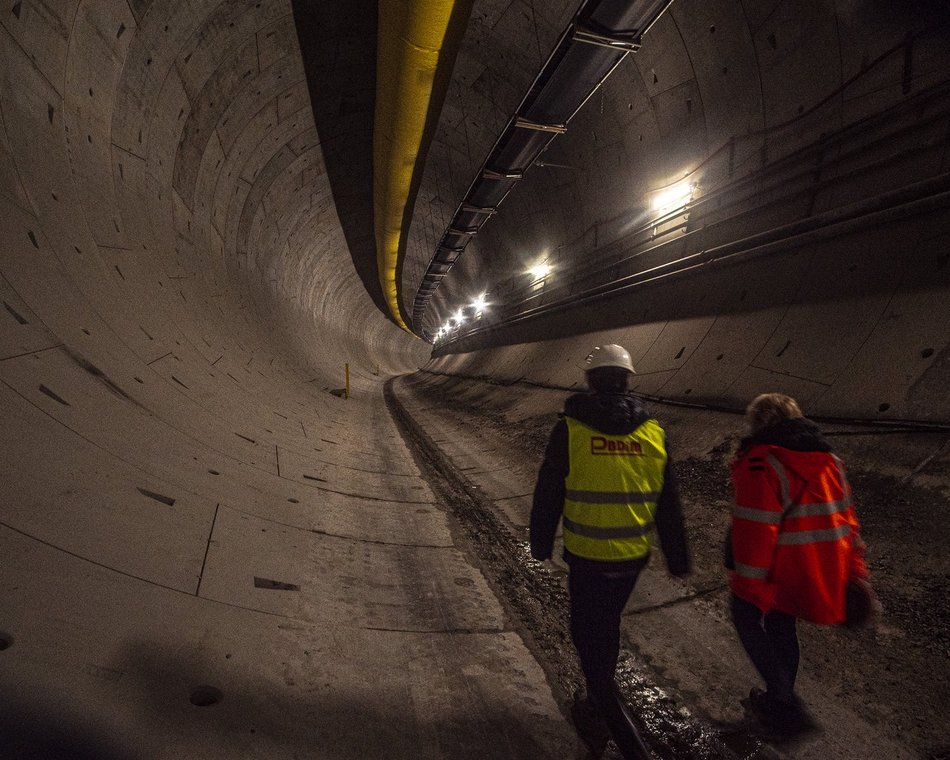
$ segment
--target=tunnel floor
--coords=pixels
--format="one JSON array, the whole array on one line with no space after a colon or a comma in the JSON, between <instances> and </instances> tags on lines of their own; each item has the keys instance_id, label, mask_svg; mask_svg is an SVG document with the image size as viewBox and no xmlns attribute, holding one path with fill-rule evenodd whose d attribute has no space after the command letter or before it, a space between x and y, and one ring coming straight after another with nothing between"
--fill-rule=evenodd
<instances>
[{"instance_id":1,"label":"tunnel floor","mask_svg":"<svg viewBox=\"0 0 950 760\"><path fill-rule=\"evenodd\" d=\"M799 687L820 729L793 743L760 732L739 701L758 680L738 646L728 620L726 580L722 564L722 541L729 513L728 461L743 430L741 416L658 405L654 411L667 426L677 458L695 570L686 583L666 578L658 555L635 591L624 617L625 651L618 674L627 699L643 721L643 731L657 757L794 757L798 758L947 757L950 717L946 703L948 625L947 564L940 545L947 505L947 439L945 433L910 433L839 424L822 425L838 452L848 461L876 588L885 612L874 628L858 631L801 624L803 656ZM394 381L394 395L443 462L443 477L471 495L449 500L470 535L470 544L554 685L556 697L564 706L580 682L566 630L565 566L559 561L552 567L531 561L527 551L527 524L534 478L548 435L565 396L564 392L522 385L506 386L421 373ZM506 536L508 554L501 556L495 537L500 532Z\"/></svg>"},{"instance_id":2,"label":"tunnel floor","mask_svg":"<svg viewBox=\"0 0 950 760\"><path fill-rule=\"evenodd\" d=\"M566 715L580 676L565 630L564 564L539 564L528 558L526 528L535 473L565 392L518 384L507 386L422 373L361 385L348 400L301 386L281 399L276 411L240 405L206 420L175 396L166 401L176 414L156 415L162 396L150 396L151 411L53 351L20 377L9 362L0 392L7 435L2 456L5 496L0 543L0 757L87 758L235 757L402 758L584 758L585 752ZM625 614L620 682L658 758L947 758L947 563L940 549L948 467L946 435L881 434L839 425L832 432L851 471L884 617L876 629L856 633L804 626L801 691L823 728L791 745L758 733L739 702L756 680L728 625L720 547L728 513L726 462L742 427L738 416L663 406L656 413L670 432L682 479L695 571L686 582L667 578L658 557L644 574ZM45 463L40 477L26 476L22 463Z\"/></svg>"}]
</instances>

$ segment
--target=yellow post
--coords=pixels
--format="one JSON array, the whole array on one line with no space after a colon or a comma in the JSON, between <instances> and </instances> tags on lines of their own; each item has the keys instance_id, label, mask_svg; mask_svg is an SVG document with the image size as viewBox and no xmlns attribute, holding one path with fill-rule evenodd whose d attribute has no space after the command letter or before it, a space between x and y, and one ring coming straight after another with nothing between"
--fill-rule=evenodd
<instances>
[{"instance_id":1,"label":"yellow post","mask_svg":"<svg viewBox=\"0 0 950 760\"><path fill-rule=\"evenodd\" d=\"M349 365L348 363L345 363L345 387L344 398L348 400L350 386Z\"/></svg>"}]
</instances>

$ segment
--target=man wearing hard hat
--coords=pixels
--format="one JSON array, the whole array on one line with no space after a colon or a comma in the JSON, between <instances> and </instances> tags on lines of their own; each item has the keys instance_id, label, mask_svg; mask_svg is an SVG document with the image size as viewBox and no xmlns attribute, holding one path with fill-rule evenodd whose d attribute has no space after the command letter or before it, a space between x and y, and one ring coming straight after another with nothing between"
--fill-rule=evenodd
<instances>
[{"instance_id":1,"label":"man wearing hard hat","mask_svg":"<svg viewBox=\"0 0 950 760\"><path fill-rule=\"evenodd\" d=\"M571 713L576 726L596 756L603 752L608 737L602 728L605 723L625 759L650 757L613 681L619 654L621 613L650 554L651 536L655 528L670 574L681 576L690 570L680 501L670 463L664 431L627 389L634 370L629 352L617 344L594 347L584 367L590 392L572 395L566 400L564 412L551 434L535 488L530 527L531 555L538 560L550 559L558 524L563 518L564 559L569 566L570 627L587 684L587 699L577 699Z\"/></svg>"}]
</instances>

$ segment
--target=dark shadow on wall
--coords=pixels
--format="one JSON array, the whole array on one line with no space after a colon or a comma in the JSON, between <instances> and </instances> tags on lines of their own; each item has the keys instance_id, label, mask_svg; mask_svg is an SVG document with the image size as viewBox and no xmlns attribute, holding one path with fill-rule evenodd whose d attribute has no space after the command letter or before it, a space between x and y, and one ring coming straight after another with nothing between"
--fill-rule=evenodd
<instances>
[{"instance_id":1,"label":"dark shadow on wall","mask_svg":"<svg viewBox=\"0 0 950 760\"><path fill-rule=\"evenodd\" d=\"M353 690L316 686L323 676L315 675L309 684L298 684L289 676L276 680L261 677L256 663L228 654L218 660L185 655L176 643L161 644L148 640L128 640L119 670L122 674L122 689L114 698L114 712L107 718L95 718L83 707L81 693L47 684L45 691L11 689L0 697L0 758L22 760L146 760L153 755L137 742L137 731L165 737L170 748L197 751L220 737L221 748L241 749L240 757L257 756L268 748L281 747L283 756L315 758L415 758L420 756L483 760L488 736L494 736L499 758L540 758L550 754L534 732L542 733L528 710L514 714L501 703L480 702L476 710L461 696L462 710L444 704L437 714L414 712L412 698L404 685L380 684L372 700L356 681ZM312 667L314 675L323 671L316 652ZM260 651L260 658L266 660L270 652Z\"/></svg>"},{"instance_id":2,"label":"dark shadow on wall","mask_svg":"<svg viewBox=\"0 0 950 760\"><path fill-rule=\"evenodd\" d=\"M0 757L21 760L130 760L137 757L135 751L121 750L109 736L107 728L90 724L87 716L76 714L75 705L62 706L52 697L47 700L25 695L23 689L13 689L11 693L0 695Z\"/></svg>"},{"instance_id":3,"label":"dark shadow on wall","mask_svg":"<svg viewBox=\"0 0 950 760\"><path fill-rule=\"evenodd\" d=\"M391 320L378 280L373 209L373 130L375 103L377 35L377 4L375 0L349 0L344 3L327 3L310 0L293 0L293 12L307 79L311 105L336 208L356 271L376 306Z\"/></svg>"}]
</instances>

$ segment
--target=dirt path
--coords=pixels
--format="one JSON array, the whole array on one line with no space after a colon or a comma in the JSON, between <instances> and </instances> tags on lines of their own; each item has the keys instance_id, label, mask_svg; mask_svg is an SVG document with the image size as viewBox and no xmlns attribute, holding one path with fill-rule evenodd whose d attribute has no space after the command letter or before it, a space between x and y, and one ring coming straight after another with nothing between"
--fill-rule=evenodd
<instances>
[{"instance_id":1,"label":"dirt path","mask_svg":"<svg viewBox=\"0 0 950 760\"><path fill-rule=\"evenodd\" d=\"M869 551L868 559L886 615L875 629L856 632L806 625L800 626L803 652L801 685L807 700L821 706L817 717L825 727L823 739L775 747L781 757L829 757L832 745L844 746L849 757L914 757L942 760L950 758L948 618L948 562L945 548L950 484L946 435L907 433L873 433L864 428L823 426L848 466ZM702 648L714 649L720 645L698 638L680 648L655 643L673 626L690 626L681 598L708 617L712 631L728 632L721 545L729 513L728 461L743 430L740 416L657 405L654 410L667 429L675 452L694 561L694 573L682 591L663 586L661 566L652 562L654 580L644 580L645 593L662 600L657 611L649 598L640 598L624 619L635 661L650 663L655 683L683 702L672 705L713 723L741 723L739 683L756 683L747 662L729 666L731 655L714 654L697 667L684 667L683 660ZM511 530L523 537L534 474L565 392L521 386L500 387L481 382L420 375L412 377L413 394L424 394L430 415L443 419L442 446L451 448L451 419L485 444L486 457L504 462L511 491L520 489L521 501L503 499ZM881 754L861 740L865 736L880 736ZM748 743L740 755L756 756ZM722 644L734 651L734 640Z\"/></svg>"}]
</instances>

